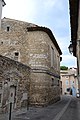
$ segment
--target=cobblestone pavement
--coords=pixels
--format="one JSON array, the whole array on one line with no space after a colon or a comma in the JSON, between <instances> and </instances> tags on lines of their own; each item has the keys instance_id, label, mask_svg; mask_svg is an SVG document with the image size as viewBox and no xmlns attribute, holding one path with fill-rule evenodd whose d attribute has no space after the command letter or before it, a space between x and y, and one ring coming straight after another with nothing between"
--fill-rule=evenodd
<instances>
[{"instance_id":1,"label":"cobblestone pavement","mask_svg":"<svg viewBox=\"0 0 80 120\"><path fill-rule=\"evenodd\" d=\"M50 105L46 107L36 107L38 108L34 107L30 107L28 111L27 108L20 110L12 112L12 119L10 120L68 120L66 119L71 120L80 120L80 100L76 98L69 96L63 96L61 100L58 102L52 105ZM4 115L0 115L0 120L9 120L9 114L2 114ZM77 115L76 116L76 117L73 116Z\"/></svg>"}]
</instances>

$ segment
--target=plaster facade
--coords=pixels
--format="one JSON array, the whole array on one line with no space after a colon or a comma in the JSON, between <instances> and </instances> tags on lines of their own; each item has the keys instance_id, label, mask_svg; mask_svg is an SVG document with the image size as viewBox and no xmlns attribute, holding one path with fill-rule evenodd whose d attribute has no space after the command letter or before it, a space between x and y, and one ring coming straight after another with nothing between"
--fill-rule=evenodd
<instances>
[{"instance_id":1,"label":"plaster facade","mask_svg":"<svg viewBox=\"0 0 80 120\"><path fill-rule=\"evenodd\" d=\"M67 70L61 70L60 72L62 84L62 92L63 96L65 94L70 94L72 89L72 92L76 92L74 93L76 94L72 93L73 96L77 96L76 95L78 91L78 84L77 73L77 69L75 68L71 68Z\"/></svg>"}]
</instances>

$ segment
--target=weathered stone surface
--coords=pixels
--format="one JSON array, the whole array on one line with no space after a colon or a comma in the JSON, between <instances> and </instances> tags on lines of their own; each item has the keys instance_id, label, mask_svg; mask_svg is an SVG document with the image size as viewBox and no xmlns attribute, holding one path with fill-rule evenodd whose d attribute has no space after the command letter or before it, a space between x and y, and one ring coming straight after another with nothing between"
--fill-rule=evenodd
<instances>
[{"instance_id":1,"label":"weathered stone surface","mask_svg":"<svg viewBox=\"0 0 80 120\"><path fill-rule=\"evenodd\" d=\"M48 104L54 102L54 99L56 101L59 97L60 99L60 88L57 83L54 87L54 85L52 85L52 81L51 76L44 73L33 73L31 74L31 78L30 93L30 97L31 95L30 99L30 103L33 105L34 104L39 105L43 105L43 106Z\"/></svg>"},{"instance_id":2,"label":"weathered stone surface","mask_svg":"<svg viewBox=\"0 0 80 120\"><path fill-rule=\"evenodd\" d=\"M22 106L21 103L22 102L23 102L22 98L24 93L27 93L29 96L30 82L30 68L28 66L24 65L23 64L18 62L2 56L0 56L0 74L1 72L0 76L1 80L0 78L0 82L2 82L3 86L2 84L2 89L0 89L0 91L2 91L1 93L3 97L2 96L3 101L2 99L2 103L1 107L3 108L3 111L5 107L9 106L9 103L12 102L13 104L14 106L15 104L14 108L20 108ZM15 91L12 91L12 93L16 92L15 93L13 100L10 100L10 91L13 88L15 88Z\"/></svg>"},{"instance_id":3,"label":"weathered stone surface","mask_svg":"<svg viewBox=\"0 0 80 120\"><path fill-rule=\"evenodd\" d=\"M20 69L22 70L19 76L18 86L17 94L19 99L17 99L17 107L20 107L21 105L21 99L23 94L23 90L25 92L29 85L30 85L29 93L29 102L32 106L33 104L38 105L46 105L49 103L51 103L58 100L60 97L60 88L58 83L60 76L60 58L61 52L59 47L52 33L49 29L42 27L29 23L15 20L4 18L2 21L0 33L0 54L7 57L24 64L24 65L28 65L31 69L30 80L29 82L28 79L26 81L26 77L29 77L29 73L24 68ZM17 69L15 63L13 63L14 69L10 66L13 71L19 70L19 65ZM5 65L5 63L3 63L4 68L7 70L8 65ZM23 103L23 107L25 103L26 102ZM7 73L8 76L8 71ZM25 85L25 89L24 87Z\"/></svg>"}]
</instances>

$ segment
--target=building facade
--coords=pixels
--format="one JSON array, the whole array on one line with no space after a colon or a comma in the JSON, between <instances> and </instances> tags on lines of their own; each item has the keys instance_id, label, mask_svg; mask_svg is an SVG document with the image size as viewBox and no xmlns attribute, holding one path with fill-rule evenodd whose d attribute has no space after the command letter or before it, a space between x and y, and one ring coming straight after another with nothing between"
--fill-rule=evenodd
<instances>
[{"instance_id":1,"label":"building facade","mask_svg":"<svg viewBox=\"0 0 80 120\"><path fill-rule=\"evenodd\" d=\"M30 106L31 105L42 105L42 106L46 105L50 103L54 103L56 101L60 99L60 77L60 56L62 53L50 29L44 27L40 27L40 26L34 24L21 21L5 18L3 18L1 22L0 39L0 53L1 55L11 59L19 62L30 67L31 68L30 79L29 99Z\"/></svg>"},{"instance_id":2,"label":"building facade","mask_svg":"<svg viewBox=\"0 0 80 120\"><path fill-rule=\"evenodd\" d=\"M77 73L77 69L75 68L70 68L67 70L61 70L60 72L62 84L62 92L63 96L65 94L70 94L74 96L76 96L76 95L78 91L78 84Z\"/></svg>"},{"instance_id":3,"label":"building facade","mask_svg":"<svg viewBox=\"0 0 80 120\"><path fill-rule=\"evenodd\" d=\"M71 43L69 47L70 48L72 48L73 57L74 55L77 59L77 64L78 70L77 74L79 86L79 96L80 94L80 0L69 0L70 12L70 16L71 30Z\"/></svg>"}]
</instances>

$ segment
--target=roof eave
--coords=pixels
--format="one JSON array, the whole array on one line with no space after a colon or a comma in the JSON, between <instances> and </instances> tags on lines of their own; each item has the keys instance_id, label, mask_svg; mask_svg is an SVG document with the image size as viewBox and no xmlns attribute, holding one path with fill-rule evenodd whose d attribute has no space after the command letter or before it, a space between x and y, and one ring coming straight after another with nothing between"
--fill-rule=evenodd
<instances>
[{"instance_id":1,"label":"roof eave","mask_svg":"<svg viewBox=\"0 0 80 120\"><path fill-rule=\"evenodd\" d=\"M30 31L38 31L36 30L41 31L43 31L47 33L56 47L60 55L62 55L62 52L59 46L58 45L56 40L52 33L52 32L49 28L36 26L37 27L29 27L27 28L29 32Z\"/></svg>"},{"instance_id":2,"label":"roof eave","mask_svg":"<svg viewBox=\"0 0 80 120\"><path fill-rule=\"evenodd\" d=\"M69 0L70 12L70 16L71 30L71 40L73 47L73 54L76 58L76 50L77 40L77 36L78 22L78 14L79 4L79 0Z\"/></svg>"}]
</instances>

